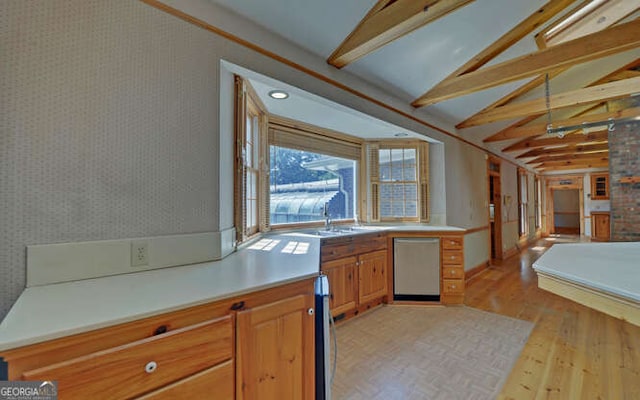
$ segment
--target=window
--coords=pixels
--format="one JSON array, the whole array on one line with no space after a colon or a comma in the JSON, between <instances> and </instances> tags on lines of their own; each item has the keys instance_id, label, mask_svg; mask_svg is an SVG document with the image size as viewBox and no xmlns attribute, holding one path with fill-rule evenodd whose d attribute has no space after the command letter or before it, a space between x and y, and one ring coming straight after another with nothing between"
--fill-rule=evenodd
<instances>
[{"instance_id":1,"label":"window","mask_svg":"<svg viewBox=\"0 0 640 400\"><path fill-rule=\"evenodd\" d=\"M371 221L407 220L428 222L428 143L396 144L380 143L370 145L369 152L369 159L371 186Z\"/></svg>"},{"instance_id":2,"label":"window","mask_svg":"<svg viewBox=\"0 0 640 400\"><path fill-rule=\"evenodd\" d=\"M263 230L268 229L268 221L265 216L264 210L267 199L262 195L261 187L264 186L266 162L263 149L266 144L266 115L264 107L248 82L237 75L235 79L236 123L236 153L235 164L236 174L234 195L235 199L235 221L237 241L241 242Z\"/></svg>"},{"instance_id":3,"label":"window","mask_svg":"<svg viewBox=\"0 0 640 400\"><path fill-rule=\"evenodd\" d=\"M353 220L358 217L359 183L358 177L360 160L362 156L361 140L338 133L279 117L271 116L269 123L269 182L270 224L275 225L325 221L324 209L326 204L329 218L333 220Z\"/></svg>"},{"instance_id":4,"label":"window","mask_svg":"<svg viewBox=\"0 0 640 400\"><path fill-rule=\"evenodd\" d=\"M356 180L357 161L323 154L321 153L270 145L270 221L271 225L290 223L317 221L324 221L325 204L329 216L332 220L355 219L357 191Z\"/></svg>"},{"instance_id":5,"label":"window","mask_svg":"<svg viewBox=\"0 0 640 400\"><path fill-rule=\"evenodd\" d=\"M536 175L534 182L534 196L535 218L535 226L536 230L540 229L542 224L542 219L541 190L542 192L541 185L541 181Z\"/></svg>"},{"instance_id":6,"label":"window","mask_svg":"<svg viewBox=\"0 0 640 400\"><path fill-rule=\"evenodd\" d=\"M522 170L519 170L518 175L518 202L519 206L518 210L519 216L519 235L524 236L528 234L528 210L527 205L528 193L527 189L528 181L526 172Z\"/></svg>"}]
</instances>

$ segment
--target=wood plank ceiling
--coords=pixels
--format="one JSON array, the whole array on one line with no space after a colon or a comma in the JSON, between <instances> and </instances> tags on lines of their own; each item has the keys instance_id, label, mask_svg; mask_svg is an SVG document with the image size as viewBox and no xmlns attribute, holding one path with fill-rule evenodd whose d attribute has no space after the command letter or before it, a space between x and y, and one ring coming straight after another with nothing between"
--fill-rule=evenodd
<instances>
[{"instance_id":1,"label":"wood plank ceiling","mask_svg":"<svg viewBox=\"0 0 640 400\"><path fill-rule=\"evenodd\" d=\"M640 58L584 86L546 96L525 100L527 94L559 78L570 68L583 63L640 47L640 20L636 15L640 7L640 0L601 0L585 1L577 5L574 0L551 0L526 18L505 34L412 102L413 107L422 107L525 78L533 78L515 90L456 125L459 130L503 120L520 119L482 141L488 143L520 139L501 149L505 152L522 152L516 157L540 172L586 168L607 167L608 161L607 127L570 132L564 137L549 136L546 132L549 121L544 119L554 110L568 108L568 117L551 121L553 127L570 126L613 119L640 117L640 107L634 107L632 101L627 108L608 110L607 101L631 96L640 93ZM327 60L331 65L342 68L393 41L440 18L446 18L473 1L467 0L379 0ZM537 31L534 38L539 48L537 51L491 65L486 65L519 41Z\"/></svg>"}]
</instances>

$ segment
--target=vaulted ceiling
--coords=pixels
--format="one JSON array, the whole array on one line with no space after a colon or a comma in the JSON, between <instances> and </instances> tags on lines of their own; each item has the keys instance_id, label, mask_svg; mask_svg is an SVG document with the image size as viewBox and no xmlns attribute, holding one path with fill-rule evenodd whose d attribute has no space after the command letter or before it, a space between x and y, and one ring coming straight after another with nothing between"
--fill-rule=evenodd
<instances>
[{"instance_id":1,"label":"vaulted ceiling","mask_svg":"<svg viewBox=\"0 0 640 400\"><path fill-rule=\"evenodd\" d=\"M607 125L571 130L558 136L547 134L548 123L553 128L640 116L640 105L634 95L640 93L640 0L348 0L267 0L253 1L211 0L318 55L337 68L343 69L394 93L398 97L455 127L458 135L493 152L511 156L537 171L546 172L602 167L608 165Z\"/></svg>"}]
</instances>

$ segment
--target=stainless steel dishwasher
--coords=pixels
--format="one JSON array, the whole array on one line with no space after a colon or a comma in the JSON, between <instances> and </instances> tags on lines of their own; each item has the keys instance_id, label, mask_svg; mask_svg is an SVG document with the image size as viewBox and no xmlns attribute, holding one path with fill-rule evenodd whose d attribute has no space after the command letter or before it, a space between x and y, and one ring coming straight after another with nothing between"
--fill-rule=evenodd
<instances>
[{"instance_id":1,"label":"stainless steel dishwasher","mask_svg":"<svg viewBox=\"0 0 640 400\"><path fill-rule=\"evenodd\" d=\"M395 238L394 243L394 300L431 301L440 301L440 238Z\"/></svg>"}]
</instances>

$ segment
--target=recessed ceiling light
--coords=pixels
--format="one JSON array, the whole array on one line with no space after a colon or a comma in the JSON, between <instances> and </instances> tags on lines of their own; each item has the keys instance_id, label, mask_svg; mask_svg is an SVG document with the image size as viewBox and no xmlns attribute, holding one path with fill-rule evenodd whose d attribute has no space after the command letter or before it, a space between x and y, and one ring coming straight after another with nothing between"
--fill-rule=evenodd
<instances>
[{"instance_id":1,"label":"recessed ceiling light","mask_svg":"<svg viewBox=\"0 0 640 400\"><path fill-rule=\"evenodd\" d=\"M395 137L407 137L408 135L408 134L403 132L399 132L394 134Z\"/></svg>"},{"instance_id":2,"label":"recessed ceiling light","mask_svg":"<svg viewBox=\"0 0 640 400\"><path fill-rule=\"evenodd\" d=\"M289 96L290 95L286 92L281 90L273 90L268 93L268 94L271 98L279 100L287 99Z\"/></svg>"}]
</instances>

